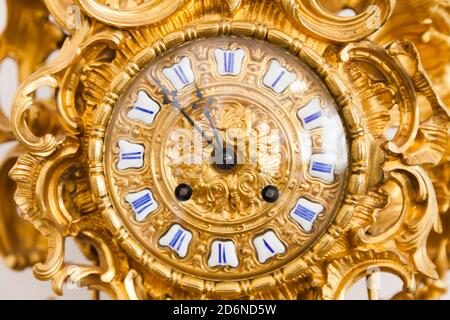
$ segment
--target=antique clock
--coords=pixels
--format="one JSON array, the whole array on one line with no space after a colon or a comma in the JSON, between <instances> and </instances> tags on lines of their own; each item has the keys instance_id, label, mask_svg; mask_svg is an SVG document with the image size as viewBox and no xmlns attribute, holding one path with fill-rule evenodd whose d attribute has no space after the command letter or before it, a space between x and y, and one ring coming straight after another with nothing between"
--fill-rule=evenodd
<instances>
[{"instance_id":1,"label":"antique clock","mask_svg":"<svg viewBox=\"0 0 450 320\"><path fill-rule=\"evenodd\" d=\"M31 11L32 1L21 0L16 12L35 16L34 23L50 14L47 54L62 38L66 38L55 58L33 64L17 93L10 116L11 126L3 129L5 139L15 138L20 144L7 167L10 179L2 177L4 184L18 187L13 198L22 216L39 231L27 230L28 236L38 240L30 252L28 242L7 253L12 267L32 265L36 278L52 281L55 292L60 294L67 280L119 299L342 299L355 282L376 272L389 272L401 278L405 288L395 298L434 298L446 291L442 281L447 264L446 225L441 222L447 211L447 177L446 154L449 124L448 99L449 6L447 1L414 1L376 0L367 1L221 0L111 1L89 0L42 1ZM65 238L73 237L92 265L72 264L64 259ZM40 100L37 90L46 86L54 89L50 100ZM377 298L377 287L368 285L369 298ZM432 57L433 47L445 50L441 57ZM11 192L4 192L5 201L12 204ZM417 23L421 30L409 29Z\"/></svg>"}]
</instances>

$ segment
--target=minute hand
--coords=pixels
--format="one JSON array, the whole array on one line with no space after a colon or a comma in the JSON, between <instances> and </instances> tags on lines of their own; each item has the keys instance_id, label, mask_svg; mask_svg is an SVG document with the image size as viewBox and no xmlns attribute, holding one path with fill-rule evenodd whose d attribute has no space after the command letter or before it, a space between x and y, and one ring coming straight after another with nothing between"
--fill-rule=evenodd
<instances>
[{"instance_id":1,"label":"minute hand","mask_svg":"<svg viewBox=\"0 0 450 320\"><path fill-rule=\"evenodd\" d=\"M209 109L209 105L211 105L213 101L211 98L208 98L206 105L203 108L203 113L208 120L213 131L214 136L216 141L218 150L222 150L223 148L223 143L221 138L217 131L219 131L214 122L211 116L211 113Z\"/></svg>"},{"instance_id":2,"label":"minute hand","mask_svg":"<svg viewBox=\"0 0 450 320\"><path fill-rule=\"evenodd\" d=\"M187 113L185 110L180 107L176 107L182 114L187 120L195 129L196 131L200 133L205 140L206 141L210 144L212 143L212 140L195 122ZM174 105L173 103L172 105Z\"/></svg>"}]
</instances>

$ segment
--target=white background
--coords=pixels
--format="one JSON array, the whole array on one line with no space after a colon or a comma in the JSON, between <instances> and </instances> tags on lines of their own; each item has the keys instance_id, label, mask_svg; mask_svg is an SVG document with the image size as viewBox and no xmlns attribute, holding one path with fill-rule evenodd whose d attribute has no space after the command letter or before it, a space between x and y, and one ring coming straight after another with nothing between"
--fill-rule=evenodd
<instances>
[{"instance_id":1,"label":"white background","mask_svg":"<svg viewBox=\"0 0 450 320\"><path fill-rule=\"evenodd\" d=\"M43 282L39 281L34 278L30 269L20 272L11 271L0 261L0 299L90 299L90 293L84 289L75 289L71 286L65 288L65 295L62 297L56 297L52 291L50 282ZM13 61L0 62L0 105L4 108L5 114L9 114L9 107L13 98L17 85L17 71ZM381 299L387 299L400 290L402 286L401 280L391 275L383 274L379 277L378 286L380 289L379 294ZM67 261L79 263L88 263L81 254L73 241L66 240L67 250L66 257ZM361 279L350 291L347 297L349 299L367 299L367 294L364 279ZM6 20L6 10L4 0L0 0L0 33L3 31ZM0 145L0 158L13 145L8 144L4 145ZM444 299L450 299L450 295L448 293ZM49 92L40 93L45 96Z\"/></svg>"}]
</instances>

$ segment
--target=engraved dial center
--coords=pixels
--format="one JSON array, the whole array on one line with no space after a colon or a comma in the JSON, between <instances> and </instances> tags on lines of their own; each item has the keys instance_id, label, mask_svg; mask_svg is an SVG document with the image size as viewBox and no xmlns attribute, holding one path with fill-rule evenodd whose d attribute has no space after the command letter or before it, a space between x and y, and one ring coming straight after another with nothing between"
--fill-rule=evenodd
<instances>
[{"instance_id":1,"label":"engraved dial center","mask_svg":"<svg viewBox=\"0 0 450 320\"><path fill-rule=\"evenodd\" d=\"M213 156L215 160L214 163L215 167L219 170L226 171L224 172L229 172L235 169L237 165L237 157L234 150L231 148L224 148L221 150L214 151Z\"/></svg>"},{"instance_id":2,"label":"engraved dial center","mask_svg":"<svg viewBox=\"0 0 450 320\"><path fill-rule=\"evenodd\" d=\"M288 113L272 114L270 108L264 106L260 100L267 100L269 105L273 103L267 97L257 92L247 96L237 93L243 89L242 85L229 85L218 92L218 86L212 85L203 90L217 102L210 109L210 119L206 118L200 107L189 112L189 116L199 129L195 128L185 117L175 116L172 130L166 137L163 149L168 151L164 159L166 178L175 186L185 182L193 187L193 196L190 202L181 204L192 215L204 220L215 222L235 222L265 214L269 208L269 202L262 197L262 190L269 185L275 186L284 193L288 186L288 181L292 179L292 175L296 162L292 154L295 147L301 143L296 135L289 135L286 122ZM203 136L211 137L213 143L209 143ZM210 120L214 122L214 126L210 125Z\"/></svg>"}]
</instances>

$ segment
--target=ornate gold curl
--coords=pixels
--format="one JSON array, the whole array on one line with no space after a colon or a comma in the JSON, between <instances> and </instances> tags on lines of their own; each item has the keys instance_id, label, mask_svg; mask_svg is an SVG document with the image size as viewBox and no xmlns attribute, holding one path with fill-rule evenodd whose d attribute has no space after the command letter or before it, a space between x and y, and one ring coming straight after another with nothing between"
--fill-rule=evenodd
<instances>
[{"instance_id":1,"label":"ornate gold curl","mask_svg":"<svg viewBox=\"0 0 450 320\"><path fill-rule=\"evenodd\" d=\"M13 198L16 187L14 182L8 178L8 174L19 156L24 151L18 146L12 148L8 153L4 155L0 167L0 201L1 205L0 218L0 253L5 259L6 264L11 268L16 269L22 269L28 266L31 266L43 260L46 253L46 246L45 239L34 229L32 225L20 218L17 213L17 208Z\"/></svg>"},{"instance_id":2,"label":"ornate gold curl","mask_svg":"<svg viewBox=\"0 0 450 320\"><path fill-rule=\"evenodd\" d=\"M27 77L45 62L51 52L58 49L57 43L62 39L62 32L48 21L48 13L45 7L40 1L18 0L8 0L6 3L8 16L7 14L6 28L0 38L0 64L6 58L12 58L17 63L18 69L18 77L20 82L24 81ZM6 115L1 111L8 108L0 109L0 142L14 139L9 122L9 115ZM34 123L29 124L36 128L38 125ZM37 29L35 25L40 25L42 29ZM44 36L38 35L43 30ZM28 121L33 120L33 117L29 117ZM35 41L38 37L40 41Z\"/></svg>"},{"instance_id":3,"label":"ornate gold curl","mask_svg":"<svg viewBox=\"0 0 450 320\"><path fill-rule=\"evenodd\" d=\"M282 0L281 2L288 15L304 30L324 39L342 43L361 40L376 32L389 18L393 11L397 0L346 1L328 1L335 13L323 6L327 1L315 0ZM353 17L342 17L338 16L338 12L343 9L354 9L357 14ZM368 6L360 9L361 5Z\"/></svg>"},{"instance_id":4,"label":"ornate gold curl","mask_svg":"<svg viewBox=\"0 0 450 320\"><path fill-rule=\"evenodd\" d=\"M158 22L182 8L183 5L189 1L185 0L165 0L141 1L136 3L134 0L130 6L131 1L126 1L84 0L77 0L85 12L93 18L109 25L123 27L134 27L146 25ZM236 0L234 4L236 6Z\"/></svg>"},{"instance_id":5,"label":"ornate gold curl","mask_svg":"<svg viewBox=\"0 0 450 320\"><path fill-rule=\"evenodd\" d=\"M87 181L80 174L83 170L77 160L79 155L79 145L73 140L68 140L61 143L49 157L37 157L26 154L21 156L11 173L11 177L18 185L16 196L17 204L24 213L24 218L33 223L35 227L48 241L47 257L44 262L36 264L33 268L34 275L41 280L52 280L52 286L55 293L59 295L63 295L63 287L66 282L70 281L81 287L87 287L93 290L102 290L112 297L117 299L144 298L140 285L139 278L129 266L126 259L109 234L105 231L106 225L97 213L97 209L90 199L90 190ZM65 247L64 240L69 236L75 238L84 248L83 252L92 260L92 265L80 265L67 263L64 257ZM70 173L70 178L64 176Z\"/></svg>"},{"instance_id":6,"label":"ornate gold curl","mask_svg":"<svg viewBox=\"0 0 450 320\"><path fill-rule=\"evenodd\" d=\"M0 63L9 57L18 65L18 80L23 81L33 72L44 64L50 53L58 48L58 43L62 37L62 32L48 21L48 12L45 6L39 1L20 0L14 1L6 1L7 16L6 27L0 38ZM17 214L17 208L13 198L13 194L16 187L14 182L8 178L8 172L24 149L14 146L2 156L0 170L0 253L5 259L8 266L15 269L22 269L41 261L45 257L46 251L45 239L28 223L19 218ZM33 131L37 132L41 131L41 122L48 122L48 130L53 130L55 123L49 119L53 105L50 101L39 101L39 112L36 107L24 115ZM9 120L9 114L4 114L3 110L8 109L8 105L4 109L0 108L0 143L14 139ZM37 29L35 25L40 25L42 29ZM37 33L44 30L43 35ZM39 37L40 41L36 41Z\"/></svg>"},{"instance_id":7,"label":"ornate gold curl","mask_svg":"<svg viewBox=\"0 0 450 320\"><path fill-rule=\"evenodd\" d=\"M448 0L418 0L414 1L399 1L391 18L381 30L373 36L374 41L383 44L398 40L408 40L414 43L421 58L424 70L429 78L436 93L447 106L450 104L450 92L448 84L450 79L450 4ZM412 296L401 295L402 298L434 298L445 293L445 271L448 267L448 262L444 256L450 256L450 247L447 240L450 230L449 216L448 212L450 179L448 178L449 162L449 149L447 148L446 154L438 167L428 169L435 188L443 225L443 234L433 234L429 243L429 251L433 259L439 266L439 272L441 280L428 280L420 279L422 286L418 293ZM430 113L425 111L425 117L429 117Z\"/></svg>"},{"instance_id":8,"label":"ornate gold curl","mask_svg":"<svg viewBox=\"0 0 450 320\"><path fill-rule=\"evenodd\" d=\"M445 124L449 117L448 112L440 99L436 96L426 75L413 43L405 41L399 41L388 46L386 51L382 48L372 43L368 42L357 44L351 44L345 47L340 56L344 62L357 65L361 63L369 63L375 67L379 73L372 83L381 83L394 92L392 97L394 104L385 104L390 108L397 106L402 116L398 120L395 136L387 144L387 149L392 152L403 155L408 163L412 165L429 163L434 165L438 164L446 148L448 138ZM379 116L389 118L389 109L372 110ZM429 117L421 120L421 112L430 105ZM366 89L370 90L370 83L366 83ZM382 131L375 134L382 135ZM364 66L358 69L363 70ZM420 97L425 98L419 101Z\"/></svg>"}]
</instances>

